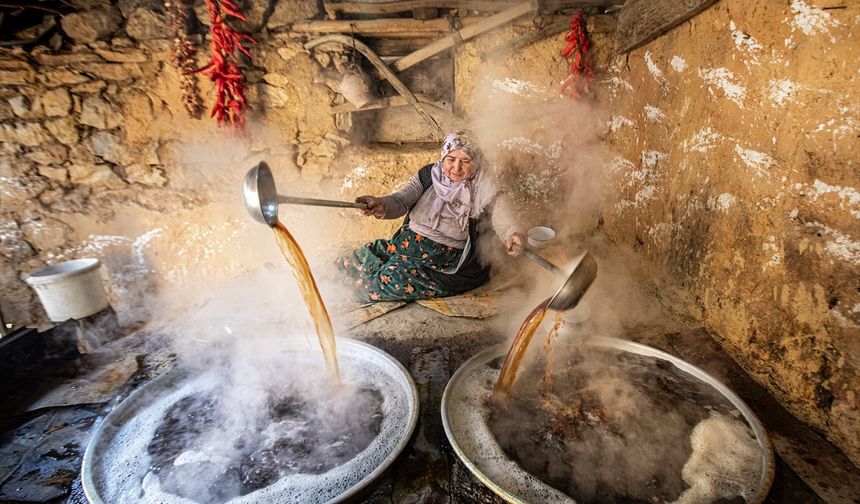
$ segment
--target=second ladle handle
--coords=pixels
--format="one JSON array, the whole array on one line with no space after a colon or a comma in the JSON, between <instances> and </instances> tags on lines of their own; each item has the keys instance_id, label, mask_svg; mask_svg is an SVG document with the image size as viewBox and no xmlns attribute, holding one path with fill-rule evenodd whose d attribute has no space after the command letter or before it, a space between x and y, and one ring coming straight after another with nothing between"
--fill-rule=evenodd
<instances>
[{"instance_id":1,"label":"second ladle handle","mask_svg":"<svg viewBox=\"0 0 860 504\"><path fill-rule=\"evenodd\" d=\"M540 266L557 275L564 276L564 272L559 268L553 264L543 258L531 250L524 247L522 251L525 256Z\"/></svg>"},{"instance_id":2,"label":"second ladle handle","mask_svg":"<svg viewBox=\"0 0 860 504\"><path fill-rule=\"evenodd\" d=\"M366 204L362 203L347 202L341 201L306 198L278 195L277 199L278 203L294 204L316 206L336 207L345 208L366 208Z\"/></svg>"}]
</instances>

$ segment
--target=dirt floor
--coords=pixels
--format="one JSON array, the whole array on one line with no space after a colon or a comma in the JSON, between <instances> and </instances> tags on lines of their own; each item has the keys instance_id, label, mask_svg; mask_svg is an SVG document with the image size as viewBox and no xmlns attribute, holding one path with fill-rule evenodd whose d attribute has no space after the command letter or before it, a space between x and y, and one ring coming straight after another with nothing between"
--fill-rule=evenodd
<instances>
[{"instance_id":1,"label":"dirt floor","mask_svg":"<svg viewBox=\"0 0 860 504\"><path fill-rule=\"evenodd\" d=\"M80 504L85 502L79 475L82 454L91 433L102 417L130 392L173 367L177 359L168 336L143 330L110 342L94 353L74 359L75 323L70 322L47 333L28 332L19 341L0 349L9 356L30 353L29 360L21 360L15 378L3 381L6 388L16 392L3 395L9 398L3 409L0 465L5 471L0 487L0 499L12 502L46 502ZM401 362L414 378L419 391L420 415L417 430L399 460L356 502L373 503L434 502L503 502L470 474L453 453L444 435L439 410L442 393L452 373L477 351L510 338L492 328L498 317L488 320L448 317L416 304L408 304L352 329L347 335L380 347ZM666 319L658 324L625 328L630 338L677 355L719 377L749 404L764 424L776 447L776 472L767 503L825 502L852 503L857 491L858 472L838 450L786 412L715 344L708 332ZM79 390L82 377L102 386L96 400L90 392ZM56 358L34 367L36 353L50 351ZM87 404L75 404L75 397L88 395ZM35 411L23 412L37 400ZM49 405L59 397L65 397L67 401ZM57 355L57 350L66 347L66 356ZM39 382L29 379L40 373Z\"/></svg>"}]
</instances>

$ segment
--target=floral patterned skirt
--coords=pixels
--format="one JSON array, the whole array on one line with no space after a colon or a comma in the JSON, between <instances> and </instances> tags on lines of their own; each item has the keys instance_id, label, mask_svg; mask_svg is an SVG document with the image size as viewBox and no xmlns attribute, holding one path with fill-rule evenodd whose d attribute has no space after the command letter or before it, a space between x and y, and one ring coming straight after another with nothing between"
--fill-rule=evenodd
<instances>
[{"instance_id":1,"label":"floral patterned skirt","mask_svg":"<svg viewBox=\"0 0 860 504\"><path fill-rule=\"evenodd\" d=\"M462 250L435 242L404 227L399 229L391 239L381 239L367 244L338 258L337 267L348 276L354 287L353 292L356 298L361 301L383 301L424 299L447 296L459 293L448 289L432 278L459 261Z\"/></svg>"}]
</instances>

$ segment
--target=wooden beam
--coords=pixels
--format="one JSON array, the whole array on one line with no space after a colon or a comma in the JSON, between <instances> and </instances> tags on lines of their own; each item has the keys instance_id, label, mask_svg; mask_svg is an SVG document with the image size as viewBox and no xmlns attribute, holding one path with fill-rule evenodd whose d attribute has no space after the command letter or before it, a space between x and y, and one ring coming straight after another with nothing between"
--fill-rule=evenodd
<instances>
[{"instance_id":1,"label":"wooden beam","mask_svg":"<svg viewBox=\"0 0 860 504\"><path fill-rule=\"evenodd\" d=\"M617 26L617 19L611 15L592 15L586 16L587 26L587 30L589 34L598 33L615 33ZM556 15L540 16L540 25L536 25L533 19L518 19L511 24L519 28L533 29L546 27L558 23L566 23L568 26L574 14L554 14Z\"/></svg>"},{"instance_id":2,"label":"wooden beam","mask_svg":"<svg viewBox=\"0 0 860 504\"><path fill-rule=\"evenodd\" d=\"M408 0L380 2L334 2L326 0L322 3L326 13L332 20L337 13L348 14L388 14L411 11L415 9L425 8L456 9L483 12L500 12L517 5L517 1L503 0ZM626 0L543 0L541 4L542 10L549 11L567 8L586 7L605 7L624 4Z\"/></svg>"},{"instance_id":3,"label":"wooden beam","mask_svg":"<svg viewBox=\"0 0 860 504\"><path fill-rule=\"evenodd\" d=\"M383 58L391 57L395 60L416 50L432 42L434 38L426 37L420 38L368 38L365 42L376 54Z\"/></svg>"},{"instance_id":4,"label":"wooden beam","mask_svg":"<svg viewBox=\"0 0 860 504\"><path fill-rule=\"evenodd\" d=\"M569 9L591 7L607 7L620 5L624 5L627 0L540 0L541 12L552 12L563 9Z\"/></svg>"},{"instance_id":5,"label":"wooden beam","mask_svg":"<svg viewBox=\"0 0 860 504\"><path fill-rule=\"evenodd\" d=\"M420 20L408 18L390 18L388 19L351 20L304 20L293 23L290 28L293 32L302 33L317 33L321 34L332 33L362 35L396 35L418 37L447 32L451 31L450 22L446 19Z\"/></svg>"},{"instance_id":6,"label":"wooden beam","mask_svg":"<svg viewBox=\"0 0 860 504\"><path fill-rule=\"evenodd\" d=\"M616 50L620 53L625 53L643 45L703 11L718 0L628 0L619 15L616 39Z\"/></svg>"},{"instance_id":7,"label":"wooden beam","mask_svg":"<svg viewBox=\"0 0 860 504\"><path fill-rule=\"evenodd\" d=\"M444 37L396 61L391 67L396 72L400 72L438 53L453 47L456 43L470 39L479 34L504 24L533 11L533 7L531 1L523 1L504 11L484 19L472 25L464 27L453 34Z\"/></svg>"},{"instance_id":8,"label":"wooden beam","mask_svg":"<svg viewBox=\"0 0 860 504\"><path fill-rule=\"evenodd\" d=\"M353 14L387 14L412 11L414 9L432 8L455 9L461 9L475 11L499 12L516 5L516 1L468 0L404 0L380 3L364 2L338 2L324 1L323 6L329 17L336 13Z\"/></svg>"}]
</instances>

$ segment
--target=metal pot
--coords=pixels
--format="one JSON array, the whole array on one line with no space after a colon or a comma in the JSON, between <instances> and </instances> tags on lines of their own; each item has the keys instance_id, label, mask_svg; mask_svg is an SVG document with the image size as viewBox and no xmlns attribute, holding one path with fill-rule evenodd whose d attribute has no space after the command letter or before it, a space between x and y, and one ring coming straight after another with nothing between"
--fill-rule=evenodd
<instances>
[{"instance_id":1,"label":"metal pot","mask_svg":"<svg viewBox=\"0 0 860 504\"><path fill-rule=\"evenodd\" d=\"M337 338L337 352L343 381L347 383L370 384L382 394L384 400L398 407L386 410L379 433L363 451L342 465L321 474L299 474L284 477L273 484L251 493L233 498L230 502L241 503L264 502L286 502L298 495L301 502L341 502L358 493L369 485L391 465L406 445L415 427L418 416L418 395L413 380L402 365L386 353L370 345L353 340ZM94 504L125 502L157 502L166 504L187 501L171 494L154 496L144 495L144 479L157 477L150 472L150 458L146 448L156 428L140 419L149 415L163 413L163 409L179 400L185 383L192 382L190 393L194 395L194 376L182 371L173 371L150 382L134 392L109 414L96 430L84 454L82 472L82 485L88 500ZM297 348L284 351L284 365L307 358L307 348ZM317 489L314 493L306 488Z\"/></svg>"},{"instance_id":2,"label":"metal pot","mask_svg":"<svg viewBox=\"0 0 860 504\"><path fill-rule=\"evenodd\" d=\"M527 504L574 502L572 498L527 472L507 456L497 442L486 422L484 405L488 400L499 371L490 365L505 355L507 348L500 345L481 352L463 364L454 374L447 385L442 398L441 411L445 433L455 453L471 472L490 489L507 502ZM755 437L755 441L761 451L761 478L748 502L755 504L763 502L773 481L774 465L772 446L760 421L745 403L729 389L702 370L674 356L647 346L620 339L601 337L579 338L576 344L589 345L654 357L670 362L677 368L714 388L738 410ZM479 393L470 392L476 387L483 388Z\"/></svg>"}]
</instances>

